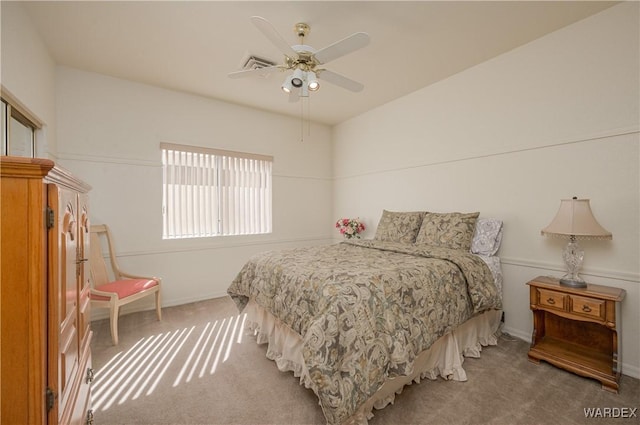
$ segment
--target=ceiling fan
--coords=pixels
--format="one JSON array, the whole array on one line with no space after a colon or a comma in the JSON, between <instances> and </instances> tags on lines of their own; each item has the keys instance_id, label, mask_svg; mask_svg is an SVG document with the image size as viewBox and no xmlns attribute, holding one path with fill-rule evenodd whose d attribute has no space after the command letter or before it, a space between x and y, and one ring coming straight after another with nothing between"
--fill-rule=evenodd
<instances>
[{"instance_id":1,"label":"ceiling fan","mask_svg":"<svg viewBox=\"0 0 640 425\"><path fill-rule=\"evenodd\" d=\"M227 74L231 78L240 78L254 76L263 76L279 70L284 71L293 71L285 80L281 87L284 92L290 94L290 101L297 101L299 97L308 97L309 93L320 89L320 80L325 81L354 92L360 92L364 87L361 83L329 70L321 67L329 62L366 46L370 42L369 34L362 32L357 32L324 48L317 50L308 45L304 44L304 37L308 35L310 28L306 23L297 23L294 27L294 31L300 41L298 45L289 45L268 20L258 16L252 16L251 21L278 50L284 54L284 60L282 64L275 64L257 68L237 71Z\"/></svg>"}]
</instances>

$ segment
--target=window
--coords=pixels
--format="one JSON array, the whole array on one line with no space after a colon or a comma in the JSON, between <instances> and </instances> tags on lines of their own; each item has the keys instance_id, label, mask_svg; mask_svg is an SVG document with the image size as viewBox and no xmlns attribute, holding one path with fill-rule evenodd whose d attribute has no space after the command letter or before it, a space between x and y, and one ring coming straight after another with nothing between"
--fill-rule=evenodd
<instances>
[{"instance_id":1,"label":"window","mask_svg":"<svg viewBox=\"0 0 640 425\"><path fill-rule=\"evenodd\" d=\"M11 100L6 99L5 96L10 97L3 88L1 103L1 125L2 139L1 154L14 156L31 157L35 157L35 130L40 127L30 116L29 112L19 106Z\"/></svg>"},{"instance_id":2,"label":"window","mask_svg":"<svg viewBox=\"0 0 640 425\"><path fill-rule=\"evenodd\" d=\"M165 143L161 143L163 170L163 239L206 237L229 235L263 234L271 232L272 187L271 178L273 158L268 156Z\"/></svg>"}]
</instances>

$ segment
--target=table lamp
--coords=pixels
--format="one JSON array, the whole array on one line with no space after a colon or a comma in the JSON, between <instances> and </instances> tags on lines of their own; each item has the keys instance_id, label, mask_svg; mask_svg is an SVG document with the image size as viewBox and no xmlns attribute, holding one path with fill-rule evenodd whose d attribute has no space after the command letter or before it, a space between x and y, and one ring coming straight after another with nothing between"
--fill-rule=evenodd
<instances>
[{"instance_id":1,"label":"table lamp","mask_svg":"<svg viewBox=\"0 0 640 425\"><path fill-rule=\"evenodd\" d=\"M571 199L562 199L559 209L551 223L541 231L541 235L547 235L565 237L569 237L569 241L563 251L563 259L567 268L567 274L560 279L560 284L572 287L583 288L587 286L586 282L579 276L578 272L583 263L584 255L584 251L577 242L578 239L612 239L612 234L601 226L595 218L590 207L589 199L578 199L574 197Z\"/></svg>"}]
</instances>

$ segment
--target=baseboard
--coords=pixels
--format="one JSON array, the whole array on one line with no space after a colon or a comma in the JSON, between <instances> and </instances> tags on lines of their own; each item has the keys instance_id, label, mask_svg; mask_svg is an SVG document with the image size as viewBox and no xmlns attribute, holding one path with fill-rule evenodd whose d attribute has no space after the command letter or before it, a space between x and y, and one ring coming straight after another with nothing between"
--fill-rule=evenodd
<instances>
[{"instance_id":1,"label":"baseboard","mask_svg":"<svg viewBox=\"0 0 640 425\"><path fill-rule=\"evenodd\" d=\"M225 293L210 293L201 296L175 299L162 303L163 308L183 305L216 298L220 298L228 295ZM151 303L136 302L123 306L120 311L120 317L129 314L139 312L155 310L155 304ZM92 309L91 321L95 321L109 319L109 310L105 308L98 309Z\"/></svg>"},{"instance_id":2,"label":"baseboard","mask_svg":"<svg viewBox=\"0 0 640 425\"><path fill-rule=\"evenodd\" d=\"M511 328L505 325L502 329L502 332L519 339L529 343L531 342L531 335L528 333L523 332L519 329Z\"/></svg>"},{"instance_id":3,"label":"baseboard","mask_svg":"<svg viewBox=\"0 0 640 425\"><path fill-rule=\"evenodd\" d=\"M640 379L640 368L636 367L632 365L626 364L623 361L622 368L622 373L625 375L638 379Z\"/></svg>"}]
</instances>

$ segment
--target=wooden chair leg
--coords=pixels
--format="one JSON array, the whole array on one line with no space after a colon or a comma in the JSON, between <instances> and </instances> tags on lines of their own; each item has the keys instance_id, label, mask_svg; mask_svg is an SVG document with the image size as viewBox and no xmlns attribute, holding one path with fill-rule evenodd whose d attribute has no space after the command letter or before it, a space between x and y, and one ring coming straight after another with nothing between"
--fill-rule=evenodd
<instances>
[{"instance_id":1,"label":"wooden chair leg","mask_svg":"<svg viewBox=\"0 0 640 425\"><path fill-rule=\"evenodd\" d=\"M155 293L156 309L156 310L158 321L161 321L162 314L161 309L161 291L159 290Z\"/></svg>"},{"instance_id":2,"label":"wooden chair leg","mask_svg":"<svg viewBox=\"0 0 640 425\"><path fill-rule=\"evenodd\" d=\"M114 345L118 345L119 340L118 335L118 326L119 308L116 304L112 304L110 311L110 319L111 331L112 341Z\"/></svg>"}]
</instances>

